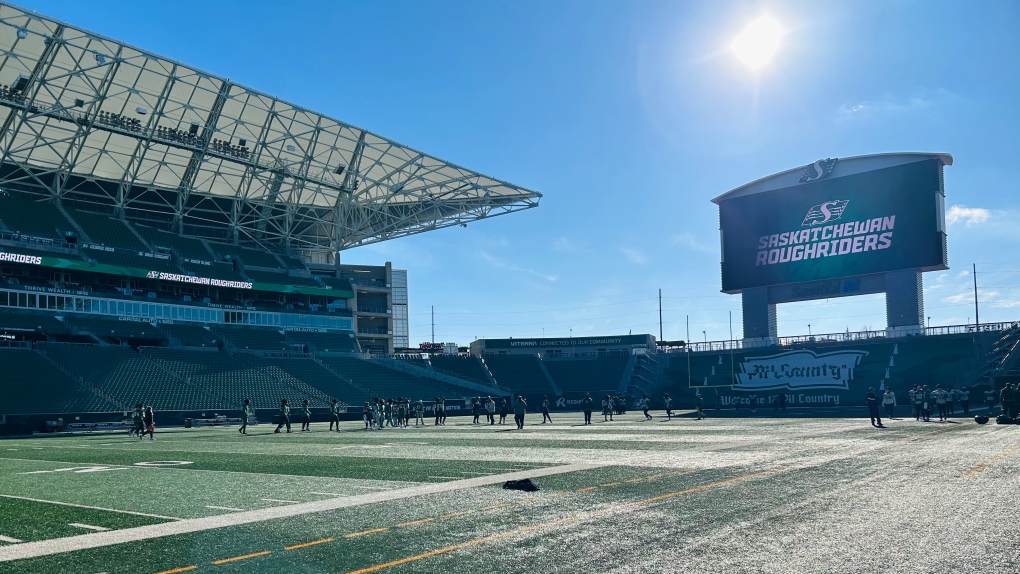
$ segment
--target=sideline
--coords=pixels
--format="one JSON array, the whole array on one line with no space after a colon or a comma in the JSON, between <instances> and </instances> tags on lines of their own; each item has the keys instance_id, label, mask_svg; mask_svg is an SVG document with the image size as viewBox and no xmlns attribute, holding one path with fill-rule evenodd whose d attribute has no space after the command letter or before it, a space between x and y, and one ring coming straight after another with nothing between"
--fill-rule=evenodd
<instances>
[{"instance_id":1,"label":"sideline","mask_svg":"<svg viewBox=\"0 0 1020 574\"><path fill-rule=\"evenodd\" d=\"M534 469L440 483L432 483L406 488L262 509L165 523L19 544L0 548L0 562L6 562L139 541L285 518L432 494L448 492L502 483L506 481L541 477L600 468L604 465L579 463Z\"/></svg>"}]
</instances>

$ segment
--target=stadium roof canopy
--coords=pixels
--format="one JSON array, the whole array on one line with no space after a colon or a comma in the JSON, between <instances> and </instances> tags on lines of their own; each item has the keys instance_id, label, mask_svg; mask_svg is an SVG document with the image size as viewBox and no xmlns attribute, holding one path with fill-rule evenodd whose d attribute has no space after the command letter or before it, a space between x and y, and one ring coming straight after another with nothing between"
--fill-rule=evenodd
<instances>
[{"instance_id":1,"label":"stadium roof canopy","mask_svg":"<svg viewBox=\"0 0 1020 574\"><path fill-rule=\"evenodd\" d=\"M89 205L182 233L309 253L334 251L536 207L541 194L457 166L336 119L324 116L185 65L11 5L0 3L0 188L25 191Z\"/></svg>"}]
</instances>

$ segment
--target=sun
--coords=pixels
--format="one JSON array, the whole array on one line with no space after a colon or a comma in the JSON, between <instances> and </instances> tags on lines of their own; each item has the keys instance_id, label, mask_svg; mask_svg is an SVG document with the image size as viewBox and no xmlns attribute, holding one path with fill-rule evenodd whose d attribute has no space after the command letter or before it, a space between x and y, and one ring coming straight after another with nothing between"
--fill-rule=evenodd
<instances>
[{"instance_id":1,"label":"sun","mask_svg":"<svg viewBox=\"0 0 1020 574\"><path fill-rule=\"evenodd\" d=\"M748 24L732 43L731 48L738 59L753 69L759 69L770 61L778 48L783 34L782 28L776 20L768 16L763 16Z\"/></svg>"}]
</instances>

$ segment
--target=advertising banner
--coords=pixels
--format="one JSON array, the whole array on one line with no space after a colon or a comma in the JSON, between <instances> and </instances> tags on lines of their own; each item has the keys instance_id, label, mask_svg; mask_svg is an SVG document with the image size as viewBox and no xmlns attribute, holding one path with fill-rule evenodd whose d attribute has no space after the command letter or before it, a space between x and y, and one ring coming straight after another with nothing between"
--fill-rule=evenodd
<instances>
[{"instance_id":1,"label":"advertising banner","mask_svg":"<svg viewBox=\"0 0 1020 574\"><path fill-rule=\"evenodd\" d=\"M788 188L726 199L719 202L722 237L722 291L735 292L744 288L856 276L903 269L946 269L944 222L940 181L941 165L937 158L852 175L815 181Z\"/></svg>"}]
</instances>

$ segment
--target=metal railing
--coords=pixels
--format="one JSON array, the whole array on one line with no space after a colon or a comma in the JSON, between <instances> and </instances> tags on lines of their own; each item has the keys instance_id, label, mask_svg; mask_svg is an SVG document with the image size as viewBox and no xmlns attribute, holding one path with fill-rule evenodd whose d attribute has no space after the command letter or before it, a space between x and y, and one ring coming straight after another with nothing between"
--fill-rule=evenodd
<instances>
[{"instance_id":1,"label":"metal railing","mask_svg":"<svg viewBox=\"0 0 1020 574\"><path fill-rule=\"evenodd\" d=\"M951 335L998 332L1017 327L1020 322L1001 322L919 328L915 333L901 332L892 332L885 330L853 331L813 335L804 335L758 340L730 340L699 342L690 342L686 347L672 348L658 351L659 353L712 352L775 347L793 347L811 345L839 344L884 339L898 339L910 336L928 336Z\"/></svg>"}]
</instances>

